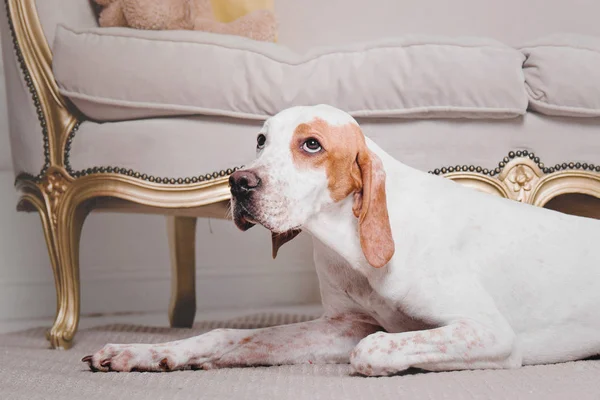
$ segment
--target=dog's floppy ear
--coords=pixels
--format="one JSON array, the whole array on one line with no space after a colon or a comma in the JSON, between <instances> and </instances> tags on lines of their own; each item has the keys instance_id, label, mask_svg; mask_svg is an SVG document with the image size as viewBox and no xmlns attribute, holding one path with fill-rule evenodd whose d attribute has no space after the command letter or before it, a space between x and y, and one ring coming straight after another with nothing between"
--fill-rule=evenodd
<instances>
[{"instance_id":1,"label":"dog's floppy ear","mask_svg":"<svg viewBox=\"0 0 600 400\"><path fill-rule=\"evenodd\" d=\"M363 144L362 148L359 152L356 161L361 175L362 189L354 193L353 213L359 220L359 235L362 250L369 264L376 268L384 267L393 256L395 249L388 213L385 188L385 173L381 160Z\"/></svg>"},{"instance_id":2,"label":"dog's floppy ear","mask_svg":"<svg viewBox=\"0 0 600 400\"><path fill-rule=\"evenodd\" d=\"M296 237L302 231L299 229L294 229L282 233L278 233L272 232L272 256L274 260L277 255L279 248L284 244Z\"/></svg>"}]
</instances>

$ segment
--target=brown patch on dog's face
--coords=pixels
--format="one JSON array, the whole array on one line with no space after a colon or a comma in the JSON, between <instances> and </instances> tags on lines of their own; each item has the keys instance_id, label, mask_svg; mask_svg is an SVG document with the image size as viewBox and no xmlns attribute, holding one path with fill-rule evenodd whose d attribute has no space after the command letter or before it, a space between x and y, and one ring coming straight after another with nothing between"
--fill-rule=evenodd
<instances>
[{"instance_id":1,"label":"brown patch on dog's face","mask_svg":"<svg viewBox=\"0 0 600 400\"><path fill-rule=\"evenodd\" d=\"M295 165L300 168L325 168L328 181L328 186L332 199L337 202L342 200L362 187L361 174L356 161L359 149L365 146L364 138L360 129L356 124L350 123L338 126L333 126L321 119L317 118L310 122L298 125L294 132L291 142L291 153ZM322 148L319 152L309 153L303 147L310 138L318 141Z\"/></svg>"},{"instance_id":2,"label":"brown patch on dog's face","mask_svg":"<svg viewBox=\"0 0 600 400\"><path fill-rule=\"evenodd\" d=\"M321 119L316 119L308 123L302 123L295 129L291 143L291 152L293 161L297 168L325 168L330 194L334 202L339 202L354 193L353 213L359 219L359 233L362 250L367 260L373 267L380 268L387 264L393 256L395 248L388 214L385 187L385 173L381 160L368 149L363 135L359 127L353 123L337 126L333 126ZM322 148L318 151L309 151L305 146L313 140L318 141Z\"/></svg>"}]
</instances>

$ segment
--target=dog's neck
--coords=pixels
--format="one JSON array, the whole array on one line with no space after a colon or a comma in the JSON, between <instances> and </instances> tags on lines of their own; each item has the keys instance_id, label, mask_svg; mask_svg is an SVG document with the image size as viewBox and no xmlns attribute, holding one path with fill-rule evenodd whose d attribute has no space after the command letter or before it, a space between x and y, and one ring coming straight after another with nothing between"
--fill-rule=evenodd
<instances>
[{"instance_id":1,"label":"dog's neck","mask_svg":"<svg viewBox=\"0 0 600 400\"><path fill-rule=\"evenodd\" d=\"M368 264L362 252L358 230L358 220L354 215L352 210L353 202L353 196L351 195L345 199L319 212L319 214L311 218L302 228L340 256L355 269L361 269Z\"/></svg>"}]
</instances>

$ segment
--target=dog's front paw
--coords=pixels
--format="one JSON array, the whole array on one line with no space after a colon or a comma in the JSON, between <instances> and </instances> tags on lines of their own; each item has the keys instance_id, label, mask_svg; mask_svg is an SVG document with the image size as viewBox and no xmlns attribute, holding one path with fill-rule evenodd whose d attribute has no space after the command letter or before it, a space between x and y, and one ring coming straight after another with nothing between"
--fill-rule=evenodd
<instances>
[{"instance_id":1,"label":"dog's front paw","mask_svg":"<svg viewBox=\"0 0 600 400\"><path fill-rule=\"evenodd\" d=\"M94 354L83 358L82 362L87 362L92 371L101 371L105 372L112 371L122 372L139 371L170 371L188 369L208 369L217 368L219 358L235 343L231 338L230 330L218 329L199 336L173 342L158 344L108 344Z\"/></svg>"},{"instance_id":2,"label":"dog's front paw","mask_svg":"<svg viewBox=\"0 0 600 400\"><path fill-rule=\"evenodd\" d=\"M408 368L410 365L404 365L398 358L402 358L402 354L399 350L397 343L394 342L392 335L382 332L377 332L362 339L350 354L350 370L351 374L358 374L368 376L386 376L394 374Z\"/></svg>"},{"instance_id":3,"label":"dog's front paw","mask_svg":"<svg viewBox=\"0 0 600 400\"><path fill-rule=\"evenodd\" d=\"M136 344L108 344L93 355L84 357L82 361L87 362L93 371L101 371L105 372L112 371L120 372L141 371L165 371L183 369L190 365L190 358L181 348L162 345Z\"/></svg>"}]
</instances>

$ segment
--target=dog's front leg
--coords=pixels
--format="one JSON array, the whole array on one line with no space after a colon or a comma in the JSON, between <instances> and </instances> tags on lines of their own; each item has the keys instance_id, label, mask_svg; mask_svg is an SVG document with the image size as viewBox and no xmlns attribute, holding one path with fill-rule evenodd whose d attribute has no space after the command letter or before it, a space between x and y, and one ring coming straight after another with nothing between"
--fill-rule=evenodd
<instances>
[{"instance_id":1,"label":"dog's front leg","mask_svg":"<svg viewBox=\"0 0 600 400\"><path fill-rule=\"evenodd\" d=\"M243 366L270 365L309 363L347 363L351 351L361 339L380 328L349 315L332 318L325 317L307 322L252 330L230 329L217 329L196 337L160 344L129 344L125 345L109 344L92 356L84 357L83 361L88 362L92 370L107 371L163 371L189 369L206 369Z\"/></svg>"},{"instance_id":2,"label":"dog's front leg","mask_svg":"<svg viewBox=\"0 0 600 400\"><path fill-rule=\"evenodd\" d=\"M493 369L517 367L521 365L521 355L515 345L513 332L504 323L493 326L481 324L473 320L465 319L435 329L401 333L374 333L363 339L351 353L352 372L373 376L390 375L412 367L435 371L469 369Z\"/></svg>"}]
</instances>

